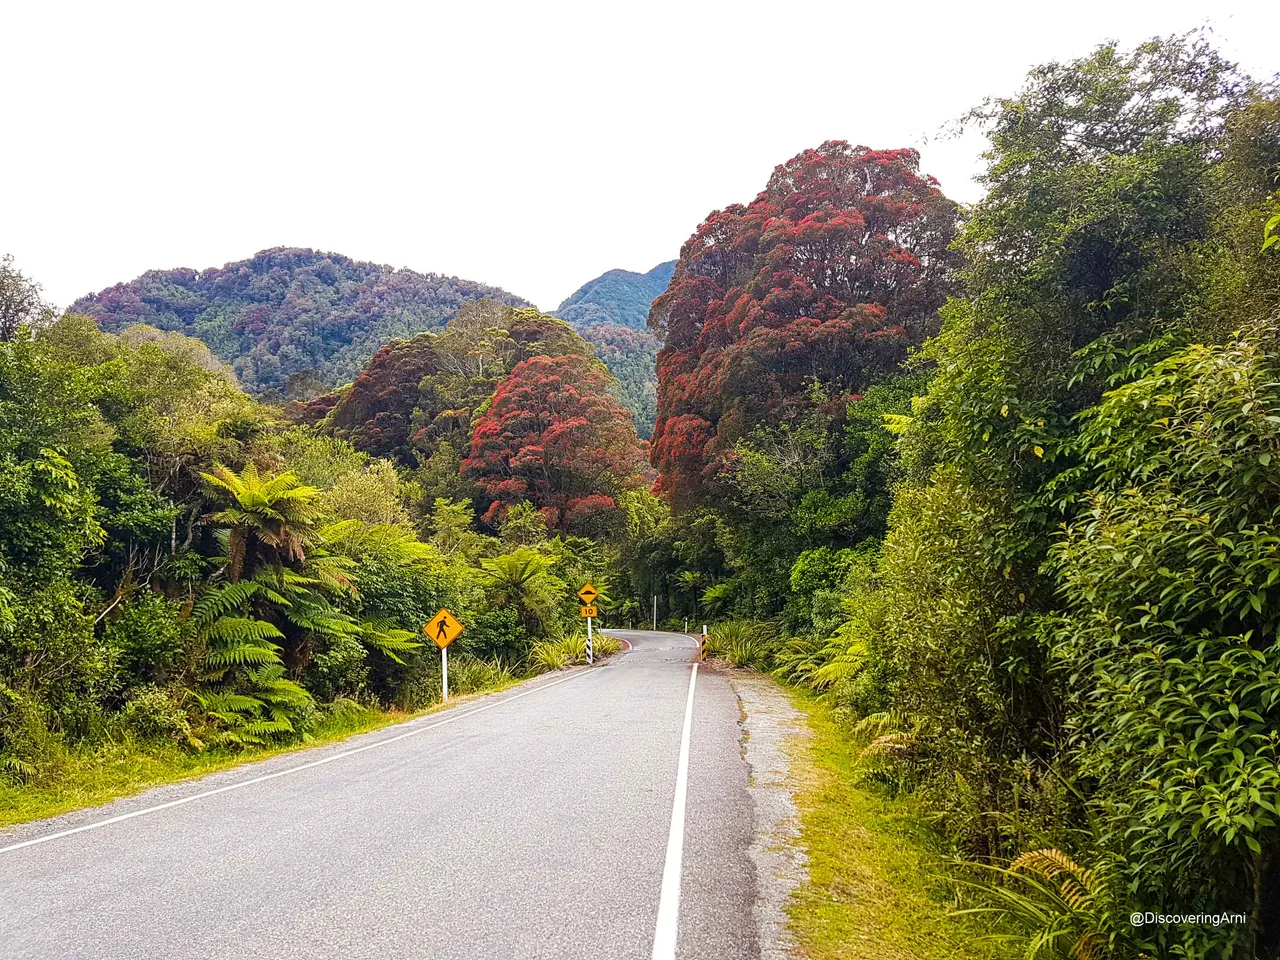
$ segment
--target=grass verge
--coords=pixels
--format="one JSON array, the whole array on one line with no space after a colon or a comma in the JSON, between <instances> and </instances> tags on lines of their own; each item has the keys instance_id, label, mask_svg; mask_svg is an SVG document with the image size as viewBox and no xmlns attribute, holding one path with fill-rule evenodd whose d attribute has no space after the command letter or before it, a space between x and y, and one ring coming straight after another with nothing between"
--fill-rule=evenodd
<instances>
[{"instance_id":1,"label":"grass verge","mask_svg":"<svg viewBox=\"0 0 1280 960\"><path fill-rule=\"evenodd\" d=\"M809 878L795 893L788 907L791 931L806 958L817 960L948 960L1002 956L987 945L977 946L966 942L979 933L971 921L949 915L953 905L928 828L913 815L908 801L882 796L857 784L856 746L826 704L803 691L788 687L795 705L806 715L811 737L792 740L793 770L799 775L795 799L800 816L803 842L807 849Z\"/></svg>"},{"instance_id":2,"label":"grass verge","mask_svg":"<svg viewBox=\"0 0 1280 960\"><path fill-rule=\"evenodd\" d=\"M452 707L515 686L523 678L509 678L496 685L467 694L452 696L447 704L439 703L415 712L385 711L363 708L335 712L326 717L306 741L232 752L225 750L194 752L175 744L143 743L126 739L83 750L68 750L54 780L46 784L7 785L0 780L0 829L106 803L156 787L195 778L282 754L303 751Z\"/></svg>"}]
</instances>

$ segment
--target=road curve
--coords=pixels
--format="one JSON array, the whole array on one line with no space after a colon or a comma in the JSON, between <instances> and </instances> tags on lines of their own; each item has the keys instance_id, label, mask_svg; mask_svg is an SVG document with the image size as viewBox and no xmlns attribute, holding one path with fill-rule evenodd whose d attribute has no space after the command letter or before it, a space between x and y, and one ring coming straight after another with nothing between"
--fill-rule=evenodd
<instances>
[{"instance_id":1,"label":"road curve","mask_svg":"<svg viewBox=\"0 0 1280 960\"><path fill-rule=\"evenodd\" d=\"M0 953L12 960L206 960L403 957L436 960L515 958L652 958L695 645L681 634L615 631L631 648L595 667L544 677L511 691L313 751L284 756L0 834ZM752 912L756 883L748 850L753 830L747 768L740 753L738 700L722 676L703 670L694 687L679 891L677 957L704 960L748 960L759 955Z\"/></svg>"}]
</instances>

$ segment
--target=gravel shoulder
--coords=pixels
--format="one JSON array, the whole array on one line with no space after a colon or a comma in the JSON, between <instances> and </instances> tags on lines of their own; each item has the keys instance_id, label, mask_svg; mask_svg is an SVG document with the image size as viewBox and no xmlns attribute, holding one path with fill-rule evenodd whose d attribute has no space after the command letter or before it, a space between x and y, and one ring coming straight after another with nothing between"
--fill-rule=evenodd
<instances>
[{"instance_id":1,"label":"gravel shoulder","mask_svg":"<svg viewBox=\"0 0 1280 960\"><path fill-rule=\"evenodd\" d=\"M795 783L794 756L809 737L804 714L795 708L786 692L767 676L720 666L739 700L742 756L750 769L748 791L753 807L753 835L748 851L755 868L757 892L752 914L761 960L781 960L799 955L788 925L787 907L794 893L807 878L807 854L802 841L800 819L794 796Z\"/></svg>"}]
</instances>

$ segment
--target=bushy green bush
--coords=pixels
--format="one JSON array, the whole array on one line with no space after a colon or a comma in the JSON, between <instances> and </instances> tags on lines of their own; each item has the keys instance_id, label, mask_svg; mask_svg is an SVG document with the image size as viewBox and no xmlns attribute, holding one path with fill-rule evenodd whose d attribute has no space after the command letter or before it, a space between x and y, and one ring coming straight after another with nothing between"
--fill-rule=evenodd
<instances>
[{"instance_id":1,"label":"bushy green bush","mask_svg":"<svg viewBox=\"0 0 1280 960\"><path fill-rule=\"evenodd\" d=\"M172 691L153 686L146 686L133 689L117 715L117 722L121 728L141 741L168 741L190 746L193 735L189 714Z\"/></svg>"},{"instance_id":2,"label":"bushy green bush","mask_svg":"<svg viewBox=\"0 0 1280 960\"><path fill-rule=\"evenodd\" d=\"M316 652L305 679L305 685L320 702L327 702L342 698L358 700L369 694L370 672L368 650L356 636L342 635L325 639L323 648Z\"/></svg>"},{"instance_id":3,"label":"bushy green bush","mask_svg":"<svg viewBox=\"0 0 1280 960\"><path fill-rule=\"evenodd\" d=\"M537 671L559 670L572 665L586 663L586 633L573 633L559 639L544 641L534 644L530 654L530 664ZM593 637L593 655L596 660L615 654L621 649L621 644L618 640L596 632Z\"/></svg>"},{"instance_id":4,"label":"bushy green bush","mask_svg":"<svg viewBox=\"0 0 1280 960\"><path fill-rule=\"evenodd\" d=\"M449 658L449 681L451 693L464 694L493 688L509 682L514 678L511 670L499 660L484 660L464 655Z\"/></svg>"},{"instance_id":5,"label":"bushy green bush","mask_svg":"<svg viewBox=\"0 0 1280 960\"><path fill-rule=\"evenodd\" d=\"M744 621L727 621L710 625L708 632L708 653L713 656L722 657L736 666L766 671L772 667L776 649L779 645L776 625L766 622Z\"/></svg>"},{"instance_id":6,"label":"bushy green bush","mask_svg":"<svg viewBox=\"0 0 1280 960\"><path fill-rule=\"evenodd\" d=\"M1156 364L1147 375L1110 393L1088 417L1080 439L1085 464L1098 480L1080 517L1071 523L1052 557L1067 608L1053 633L1055 658L1071 689L1068 722L1080 775L1097 786L1093 797L1110 839L1132 865L1131 883L1150 907L1176 901L1190 910L1237 910L1253 916L1280 917L1280 794L1280 643L1275 639L1280 598L1280 354L1252 339L1217 347L1191 346Z\"/></svg>"},{"instance_id":7,"label":"bushy green bush","mask_svg":"<svg viewBox=\"0 0 1280 960\"><path fill-rule=\"evenodd\" d=\"M167 600L150 589L141 589L110 613L101 632L108 671L105 683L111 693L117 693L133 686L150 684L163 679L177 667L189 634L178 603Z\"/></svg>"}]
</instances>

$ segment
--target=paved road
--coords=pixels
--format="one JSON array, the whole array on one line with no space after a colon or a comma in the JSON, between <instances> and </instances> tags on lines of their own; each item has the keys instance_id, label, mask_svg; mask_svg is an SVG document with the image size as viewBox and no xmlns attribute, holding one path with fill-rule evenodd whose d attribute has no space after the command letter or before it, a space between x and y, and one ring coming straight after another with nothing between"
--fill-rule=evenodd
<instances>
[{"instance_id":1,"label":"paved road","mask_svg":"<svg viewBox=\"0 0 1280 960\"><path fill-rule=\"evenodd\" d=\"M545 677L511 691L333 746L283 757L0 834L0 956L57 960L295 958L594 958L653 958L663 876L669 853L677 777L695 649L692 639L678 634L615 632L634 648L600 665ZM700 669L693 696L678 908L678 958L723 960L758 957L752 914L756 878L747 852L753 830L747 767L741 759L737 699L724 678Z\"/></svg>"}]
</instances>

